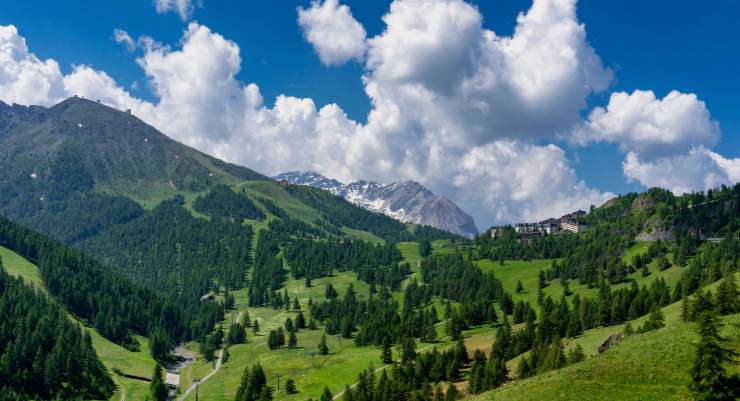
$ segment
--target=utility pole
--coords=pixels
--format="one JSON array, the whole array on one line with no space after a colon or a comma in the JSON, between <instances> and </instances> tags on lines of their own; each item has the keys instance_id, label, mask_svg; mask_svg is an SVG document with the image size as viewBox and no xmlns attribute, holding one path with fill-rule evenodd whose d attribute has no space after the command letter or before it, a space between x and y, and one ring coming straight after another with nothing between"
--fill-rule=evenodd
<instances>
[{"instance_id":1,"label":"utility pole","mask_svg":"<svg viewBox=\"0 0 740 401\"><path fill-rule=\"evenodd\" d=\"M196 377L197 378L193 378L193 380L196 384L196 394L195 401L198 401L199 397L199 385L200 379Z\"/></svg>"},{"instance_id":2,"label":"utility pole","mask_svg":"<svg viewBox=\"0 0 740 401\"><path fill-rule=\"evenodd\" d=\"M277 390L281 389L280 388L280 379L281 375L279 373L275 373L276 378L277 382Z\"/></svg>"},{"instance_id":3,"label":"utility pole","mask_svg":"<svg viewBox=\"0 0 740 401\"><path fill-rule=\"evenodd\" d=\"M315 359L316 352L311 352L310 354L312 361L312 368L315 368L315 363L314 359Z\"/></svg>"}]
</instances>

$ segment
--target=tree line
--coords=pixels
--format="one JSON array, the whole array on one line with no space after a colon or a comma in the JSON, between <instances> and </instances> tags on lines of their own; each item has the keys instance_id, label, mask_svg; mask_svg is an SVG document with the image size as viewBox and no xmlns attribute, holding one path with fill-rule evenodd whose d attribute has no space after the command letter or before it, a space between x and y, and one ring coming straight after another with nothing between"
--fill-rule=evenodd
<instances>
[{"instance_id":1,"label":"tree line","mask_svg":"<svg viewBox=\"0 0 740 401\"><path fill-rule=\"evenodd\" d=\"M37 265L46 289L70 312L94 326L103 336L130 349L138 349L134 334L149 335L158 332L168 344L173 344L175 340L192 334L184 322L184 311L177 304L135 284L122 275L109 271L81 252L68 247L33 231L0 217L0 244L16 252Z\"/></svg>"},{"instance_id":2,"label":"tree line","mask_svg":"<svg viewBox=\"0 0 740 401\"><path fill-rule=\"evenodd\" d=\"M47 400L108 399L114 391L115 385L93 349L91 336L66 316L64 310L40 291L24 284L22 279L9 276L4 269L0 260L0 342L0 401L19 401L32 399Z\"/></svg>"}]
</instances>

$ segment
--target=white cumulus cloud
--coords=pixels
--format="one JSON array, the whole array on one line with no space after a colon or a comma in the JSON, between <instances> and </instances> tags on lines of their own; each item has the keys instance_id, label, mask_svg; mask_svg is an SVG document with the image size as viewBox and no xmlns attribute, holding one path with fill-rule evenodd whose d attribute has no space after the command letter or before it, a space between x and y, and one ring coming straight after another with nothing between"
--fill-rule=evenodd
<instances>
[{"instance_id":1,"label":"white cumulus cloud","mask_svg":"<svg viewBox=\"0 0 740 401\"><path fill-rule=\"evenodd\" d=\"M163 14L169 12L174 12L178 14L183 21L188 20L192 15L195 9L201 3L191 0L155 0L155 6L158 14Z\"/></svg>"},{"instance_id":2,"label":"white cumulus cloud","mask_svg":"<svg viewBox=\"0 0 740 401\"><path fill-rule=\"evenodd\" d=\"M362 25L354 18L348 6L339 4L338 0L313 0L310 7L306 9L298 6L298 22L303 30L306 40L311 43L318 54L321 61L326 65L340 65L352 60L362 61L365 53L366 32Z\"/></svg>"},{"instance_id":3,"label":"white cumulus cloud","mask_svg":"<svg viewBox=\"0 0 740 401\"><path fill-rule=\"evenodd\" d=\"M25 38L21 37L14 25L0 27L0 100L8 103L50 105L64 99L65 93L62 83L62 74L57 62L51 59L41 60L29 51Z\"/></svg>"},{"instance_id":4,"label":"white cumulus cloud","mask_svg":"<svg viewBox=\"0 0 740 401\"><path fill-rule=\"evenodd\" d=\"M270 174L306 168L346 181L360 178L384 181L412 178L451 198L471 212L481 225L549 217L605 201L611 194L595 190L579 179L565 151L551 142L570 132L570 139L583 145L600 140L618 143L627 156L623 168L624 176L648 186L661 185L679 192L739 180L740 162L708 150L718 141L719 129L698 97L676 92L658 100L652 92L615 93L606 107L593 110L586 122L580 117L591 94L606 90L613 78L587 40L585 26L577 20L575 0L535 0L528 11L519 15L512 36L501 36L483 27L479 9L461 0L394 0L384 18L385 29L368 40L347 6L328 0L297 10L304 32L326 64L337 64L351 59L365 60L363 82L372 106L365 121L352 121L338 104L318 105L311 99L280 95L271 106L266 103L257 84L237 80L243 60L239 45L205 26L190 22L179 44L171 48L145 36L134 41L143 53L137 60L158 100L150 102L133 97L104 72L79 64L65 77L54 60L41 61L30 52L13 26L0 29L0 99L28 103L50 104L75 93L127 109L175 139L222 158ZM353 46L332 41L348 30L354 32ZM27 93L19 82L37 82L44 90ZM700 166L685 173L693 165Z\"/></svg>"},{"instance_id":5,"label":"white cumulus cloud","mask_svg":"<svg viewBox=\"0 0 740 401\"><path fill-rule=\"evenodd\" d=\"M128 32L122 29L116 28L114 31L114 40L120 44L124 44L129 51L134 51L138 45L134 40L129 34Z\"/></svg>"},{"instance_id":6,"label":"white cumulus cloud","mask_svg":"<svg viewBox=\"0 0 740 401\"><path fill-rule=\"evenodd\" d=\"M723 185L731 185L740 181L740 158L734 159L728 159L701 146L691 149L685 154L681 154L659 158L653 161L641 161L634 152L628 153L623 164L623 171L628 178L636 181L647 187L659 187L668 189L677 194L682 194L694 191L711 189Z\"/></svg>"},{"instance_id":7,"label":"white cumulus cloud","mask_svg":"<svg viewBox=\"0 0 740 401\"><path fill-rule=\"evenodd\" d=\"M686 94L673 90L662 99L658 99L652 91L637 91L630 94L623 92L613 93L606 108L598 107L593 110L584 125L575 132L574 140L581 143L597 141L605 141L618 144L624 152L634 152L642 158L651 159L686 152L699 146L710 148L716 144L720 137L719 123L712 120L710 113L705 104L694 94Z\"/></svg>"}]
</instances>

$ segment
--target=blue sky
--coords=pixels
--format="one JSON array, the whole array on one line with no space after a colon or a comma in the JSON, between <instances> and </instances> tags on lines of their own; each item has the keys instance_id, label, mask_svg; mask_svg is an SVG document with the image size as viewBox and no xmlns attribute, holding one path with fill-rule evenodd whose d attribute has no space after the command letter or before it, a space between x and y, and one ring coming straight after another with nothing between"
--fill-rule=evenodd
<instances>
[{"instance_id":1,"label":"blue sky","mask_svg":"<svg viewBox=\"0 0 740 401\"><path fill-rule=\"evenodd\" d=\"M113 29L125 29L134 39L145 34L177 51L188 22L194 21L238 45L242 61L236 79L244 84L256 82L266 107L273 107L276 96L283 94L313 100L317 108L332 103L338 104L351 120L366 124L371 105L361 77L368 67L354 60L337 66L325 66L297 22L297 7L309 8L310 1L203 1L185 21L176 12L156 13L153 0L129 2L57 1L30 0L4 4L0 16L0 25L14 25L26 40L29 48L38 58L57 60L63 75L71 74L73 65L84 64L105 73L135 98L157 103L158 98L137 59L143 51L131 52L113 40ZM610 93L622 91L653 90L658 100L673 90L698 96L721 128L721 136L711 149L729 160L740 156L740 82L736 77L740 66L740 52L736 43L740 30L735 17L740 11L740 3L730 0L717 0L710 5L692 1L646 1L629 0L617 2L578 2L577 18L586 27L587 41L614 76L607 89L590 93L580 114L585 120L594 107L608 105ZM593 141L584 146L553 135L531 139L529 143L543 146L552 143L562 149L579 179L600 192L621 193L645 188L635 180L629 181L622 168L626 152L619 141ZM527 12L533 1L473 1L483 19L483 28L505 37L513 34L517 14ZM381 17L389 11L390 1L344 1L370 38L382 34L386 26ZM478 219L499 220L508 218L484 213L474 213ZM442 190L446 185L432 185L433 189ZM510 216L528 216L525 211ZM465 204L464 194L456 199Z\"/></svg>"}]
</instances>

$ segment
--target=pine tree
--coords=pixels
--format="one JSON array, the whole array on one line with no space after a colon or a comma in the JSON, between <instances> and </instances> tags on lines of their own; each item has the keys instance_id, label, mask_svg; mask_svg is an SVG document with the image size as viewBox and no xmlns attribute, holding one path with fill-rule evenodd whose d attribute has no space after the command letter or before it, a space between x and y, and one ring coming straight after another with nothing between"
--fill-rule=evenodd
<instances>
[{"instance_id":1,"label":"pine tree","mask_svg":"<svg viewBox=\"0 0 740 401\"><path fill-rule=\"evenodd\" d=\"M324 356L329 354L329 349L325 335L322 335L320 342L318 346L319 354Z\"/></svg>"},{"instance_id":2,"label":"pine tree","mask_svg":"<svg viewBox=\"0 0 740 401\"><path fill-rule=\"evenodd\" d=\"M563 289L563 295L566 296L570 296L572 293L569 287L569 280L565 279L562 281Z\"/></svg>"},{"instance_id":3,"label":"pine tree","mask_svg":"<svg viewBox=\"0 0 740 401\"><path fill-rule=\"evenodd\" d=\"M707 291L704 291L700 288L695 291L694 297L694 302L692 302L691 309L689 315L690 320L697 320L700 315L705 312L713 311L715 307L712 297L711 292Z\"/></svg>"},{"instance_id":4,"label":"pine tree","mask_svg":"<svg viewBox=\"0 0 740 401\"><path fill-rule=\"evenodd\" d=\"M568 354L568 364L573 364L584 360L585 358L585 354L580 344L577 344L575 348L571 349Z\"/></svg>"},{"instance_id":5,"label":"pine tree","mask_svg":"<svg viewBox=\"0 0 740 401\"><path fill-rule=\"evenodd\" d=\"M658 257L657 262L657 264L660 271L667 270L670 266L670 264L667 258L664 254L662 254Z\"/></svg>"},{"instance_id":6,"label":"pine tree","mask_svg":"<svg viewBox=\"0 0 740 401\"><path fill-rule=\"evenodd\" d=\"M558 369L565 366L566 360L565 356L562 342L558 336L550 346L543 367L545 371Z\"/></svg>"},{"instance_id":7,"label":"pine tree","mask_svg":"<svg viewBox=\"0 0 740 401\"><path fill-rule=\"evenodd\" d=\"M334 288L331 283L328 283L325 289L325 297L326 299L331 300L337 298L338 294Z\"/></svg>"},{"instance_id":8,"label":"pine tree","mask_svg":"<svg viewBox=\"0 0 740 401\"><path fill-rule=\"evenodd\" d=\"M518 280L516 286L516 293L522 293L524 290L523 284L522 284L521 280Z\"/></svg>"},{"instance_id":9,"label":"pine tree","mask_svg":"<svg viewBox=\"0 0 740 401\"><path fill-rule=\"evenodd\" d=\"M222 360L222 364L226 364L230 358L230 356L229 347L227 346L225 347L224 347L221 360Z\"/></svg>"},{"instance_id":10,"label":"pine tree","mask_svg":"<svg viewBox=\"0 0 740 401\"><path fill-rule=\"evenodd\" d=\"M289 332L289 333L294 331L295 327L293 321L290 317L288 317L285 322L284 326L286 331Z\"/></svg>"},{"instance_id":11,"label":"pine tree","mask_svg":"<svg viewBox=\"0 0 740 401\"><path fill-rule=\"evenodd\" d=\"M352 320L348 317L344 319L343 319L342 323L341 334L343 338L347 338L348 339L352 338L352 334L354 327L352 323Z\"/></svg>"},{"instance_id":12,"label":"pine tree","mask_svg":"<svg viewBox=\"0 0 740 401\"><path fill-rule=\"evenodd\" d=\"M474 366L470 372L469 383L468 391L472 394L477 394L485 390L484 385L484 367L478 366Z\"/></svg>"},{"instance_id":13,"label":"pine tree","mask_svg":"<svg viewBox=\"0 0 740 401\"><path fill-rule=\"evenodd\" d=\"M281 347L286 345L286 341L285 332L282 327L278 327L277 332L277 341L278 347Z\"/></svg>"},{"instance_id":14,"label":"pine tree","mask_svg":"<svg viewBox=\"0 0 740 401\"><path fill-rule=\"evenodd\" d=\"M453 401L457 400L460 396L459 392L454 384L451 383L448 388L445 397L444 401Z\"/></svg>"},{"instance_id":15,"label":"pine tree","mask_svg":"<svg viewBox=\"0 0 740 401\"><path fill-rule=\"evenodd\" d=\"M293 310L296 311L300 311L301 309L301 307L298 298L296 297L293 302Z\"/></svg>"},{"instance_id":16,"label":"pine tree","mask_svg":"<svg viewBox=\"0 0 740 401\"><path fill-rule=\"evenodd\" d=\"M416 359L416 346L414 338L408 338L403 341L402 346L402 352L401 363L405 365Z\"/></svg>"},{"instance_id":17,"label":"pine tree","mask_svg":"<svg viewBox=\"0 0 740 401\"><path fill-rule=\"evenodd\" d=\"M302 312L299 312L296 316L295 321L295 325L297 329L305 329L306 327L306 321L304 316Z\"/></svg>"},{"instance_id":18,"label":"pine tree","mask_svg":"<svg viewBox=\"0 0 740 401\"><path fill-rule=\"evenodd\" d=\"M268 386L263 386L260 392L259 398L258 396L257 401L273 401L272 388Z\"/></svg>"},{"instance_id":19,"label":"pine tree","mask_svg":"<svg viewBox=\"0 0 740 401\"><path fill-rule=\"evenodd\" d=\"M297 347L297 337L294 331L291 331L289 334L288 345L289 348L293 349Z\"/></svg>"},{"instance_id":20,"label":"pine tree","mask_svg":"<svg viewBox=\"0 0 740 401\"><path fill-rule=\"evenodd\" d=\"M538 287L540 288L544 288L547 286L547 282L546 277L544 271L540 270L539 272L538 279Z\"/></svg>"},{"instance_id":21,"label":"pine tree","mask_svg":"<svg viewBox=\"0 0 740 401\"><path fill-rule=\"evenodd\" d=\"M425 258L432 254L432 248L431 243L427 240L421 240L418 245L420 257L421 256Z\"/></svg>"},{"instance_id":22,"label":"pine tree","mask_svg":"<svg viewBox=\"0 0 740 401\"><path fill-rule=\"evenodd\" d=\"M460 376L460 366L458 361L454 359L451 359L448 364L446 370L446 378L449 380L457 380Z\"/></svg>"},{"instance_id":23,"label":"pine tree","mask_svg":"<svg viewBox=\"0 0 740 401\"><path fill-rule=\"evenodd\" d=\"M640 329L639 332L643 333L646 332L659 329L665 326L664 321L664 316L662 312L658 306L654 306L651 310L650 314L647 320Z\"/></svg>"},{"instance_id":24,"label":"pine tree","mask_svg":"<svg viewBox=\"0 0 740 401\"><path fill-rule=\"evenodd\" d=\"M631 322L628 321L625 325L624 330L624 334L627 336L629 336L633 334L634 332L633 326L632 326Z\"/></svg>"},{"instance_id":25,"label":"pine tree","mask_svg":"<svg viewBox=\"0 0 740 401\"><path fill-rule=\"evenodd\" d=\"M279 348L279 343L278 334L276 330L271 330L268 335L268 340L267 344L269 349L272 350Z\"/></svg>"},{"instance_id":26,"label":"pine tree","mask_svg":"<svg viewBox=\"0 0 740 401\"><path fill-rule=\"evenodd\" d=\"M519 379L524 379L529 377L533 374L532 373L530 362L530 358L524 357L523 356L519 364L518 369L517 375Z\"/></svg>"},{"instance_id":27,"label":"pine tree","mask_svg":"<svg viewBox=\"0 0 740 401\"><path fill-rule=\"evenodd\" d=\"M343 395L343 400L346 401L354 401L354 394L350 386L349 385L345 385L345 389Z\"/></svg>"},{"instance_id":28,"label":"pine tree","mask_svg":"<svg viewBox=\"0 0 740 401\"><path fill-rule=\"evenodd\" d=\"M388 337L385 337L382 346L381 359L384 364L389 364L393 363L393 358L391 346L391 343Z\"/></svg>"},{"instance_id":29,"label":"pine tree","mask_svg":"<svg viewBox=\"0 0 740 401\"><path fill-rule=\"evenodd\" d=\"M329 386L325 386L321 396L320 401L331 401L333 400L333 396L331 392L328 387Z\"/></svg>"},{"instance_id":30,"label":"pine tree","mask_svg":"<svg viewBox=\"0 0 740 401\"><path fill-rule=\"evenodd\" d=\"M470 361L464 341L465 340L461 337L457 340L454 353L457 360L460 366L461 367L465 365Z\"/></svg>"},{"instance_id":31,"label":"pine tree","mask_svg":"<svg viewBox=\"0 0 740 401\"><path fill-rule=\"evenodd\" d=\"M246 342L246 331L244 327L239 323L235 323L230 326L228 334L228 340L229 344L240 344Z\"/></svg>"},{"instance_id":32,"label":"pine tree","mask_svg":"<svg viewBox=\"0 0 740 401\"><path fill-rule=\"evenodd\" d=\"M260 330L260 328L258 319L254 319L254 321L252 325L253 332L254 334L258 334Z\"/></svg>"},{"instance_id":33,"label":"pine tree","mask_svg":"<svg viewBox=\"0 0 740 401\"><path fill-rule=\"evenodd\" d=\"M697 329L700 339L696 347L696 356L691 371L692 382L689 386L697 401L734 400L736 396L740 396L740 381L737 375L731 377L727 375L725 366L734 362L738 354L733 350L724 346L727 340L720 335L722 325L715 312L705 312L700 315Z\"/></svg>"},{"instance_id":34,"label":"pine tree","mask_svg":"<svg viewBox=\"0 0 740 401\"><path fill-rule=\"evenodd\" d=\"M581 319L577 313L572 313L566 331L566 337L577 337L583 333L583 328L582 324Z\"/></svg>"},{"instance_id":35,"label":"pine tree","mask_svg":"<svg viewBox=\"0 0 740 401\"><path fill-rule=\"evenodd\" d=\"M641 273L643 277L646 277L650 275L650 270L649 272L648 266L647 264L643 264L641 269Z\"/></svg>"},{"instance_id":36,"label":"pine tree","mask_svg":"<svg viewBox=\"0 0 740 401\"><path fill-rule=\"evenodd\" d=\"M168 396L168 390L163 378L162 367L158 362L155 367L151 382L149 388L150 395L153 401L166 401Z\"/></svg>"},{"instance_id":37,"label":"pine tree","mask_svg":"<svg viewBox=\"0 0 740 401\"><path fill-rule=\"evenodd\" d=\"M497 387L501 385L506 381L508 373L508 369L506 366L506 361L502 359L497 358L493 358L488 361L486 366L485 381L487 390L488 389Z\"/></svg>"},{"instance_id":38,"label":"pine tree","mask_svg":"<svg viewBox=\"0 0 740 401\"><path fill-rule=\"evenodd\" d=\"M735 280L735 274L732 272L726 274L725 278L721 281L716 294L715 303L718 309L719 315L727 315L739 312L740 310L740 296L738 292Z\"/></svg>"},{"instance_id":39,"label":"pine tree","mask_svg":"<svg viewBox=\"0 0 740 401\"><path fill-rule=\"evenodd\" d=\"M286 393L289 394L296 394L298 393L295 382L293 379L287 379L285 386Z\"/></svg>"}]
</instances>

